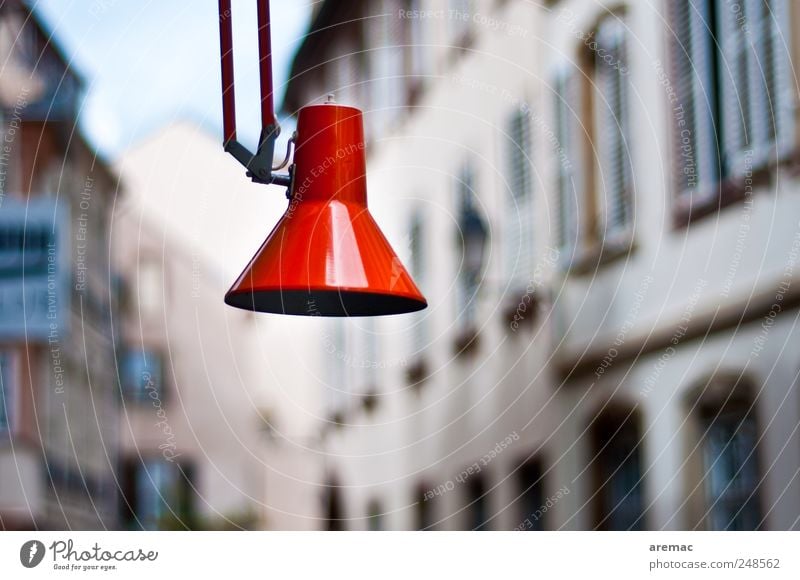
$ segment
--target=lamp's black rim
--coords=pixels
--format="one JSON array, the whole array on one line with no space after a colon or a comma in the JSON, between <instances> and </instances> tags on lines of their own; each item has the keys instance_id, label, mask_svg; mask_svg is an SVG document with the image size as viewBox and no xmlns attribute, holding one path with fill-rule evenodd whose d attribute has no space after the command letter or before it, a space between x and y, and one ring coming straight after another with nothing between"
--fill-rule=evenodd
<instances>
[{"instance_id":1,"label":"lamp's black rim","mask_svg":"<svg viewBox=\"0 0 800 580\"><path fill-rule=\"evenodd\" d=\"M277 289L273 290L236 291L228 293L225 297L225 304L245 310L268 313L302 316L347 317L393 315L419 311L427 307L427 301L401 295L348 290L308 290Z\"/></svg>"}]
</instances>

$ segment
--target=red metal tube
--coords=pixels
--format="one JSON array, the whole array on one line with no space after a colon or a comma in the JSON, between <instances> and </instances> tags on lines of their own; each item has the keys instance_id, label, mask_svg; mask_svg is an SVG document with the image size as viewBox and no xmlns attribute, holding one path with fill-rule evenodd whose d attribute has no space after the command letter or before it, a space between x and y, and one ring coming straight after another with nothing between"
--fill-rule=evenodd
<instances>
[{"instance_id":1,"label":"red metal tube","mask_svg":"<svg viewBox=\"0 0 800 580\"><path fill-rule=\"evenodd\" d=\"M223 119L224 143L236 141L235 95L234 88L234 68L232 38L232 17L230 0L219 0L220 47L221 51L221 66Z\"/></svg>"},{"instance_id":2,"label":"red metal tube","mask_svg":"<svg viewBox=\"0 0 800 580\"><path fill-rule=\"evenodd\" d=\"M276 124L273 101L272 59L271 48L270 13L269 0L258 0L258 9L259 49L262 129Z\"/></svg>"}]
</instances>

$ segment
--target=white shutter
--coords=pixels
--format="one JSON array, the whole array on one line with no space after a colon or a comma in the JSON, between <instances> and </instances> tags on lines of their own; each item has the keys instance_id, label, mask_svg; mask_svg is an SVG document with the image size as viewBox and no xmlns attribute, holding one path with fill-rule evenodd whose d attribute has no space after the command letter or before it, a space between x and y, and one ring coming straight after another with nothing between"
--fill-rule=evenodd
<instances>
[{"instance_id":1,"label":"white shutter","mask_svg":"<svg viewBox=\"0 0 800 580\"><path fill-rule=\"evenodd\" d=\"M359 106L359 89L358 84L360 80L359 76L357 47L354 39L348 37L341 41L338 57L336 64L337 73L336 86L331 88L334 92L337 102L348 105Z\"/></svg>"},{"instance_id":2,"label":"white shutter","mask_svg":"<svg viewBox=\"0 0 800 580\"><path fill-rule=\"evenodd\" d=\"M785 28L789 19L788 5L785 0L746 0L735 6L720 2L717 9L718 28L717 35L720 45L721 106L723 111L722 152L727 173L741 176L746 170L762 166L772 158L777 144L779 155L791 147L793 140L793 116L792 109L794 100ZM752 159L745 159L752 149Z\"/></svg>"},{"instance_id":3,"label":"white shutter","mask_svg":"<svg viewBox=\"0 0 800 580\"><path fill-rule=\"evenodd\" d=\"M583 148L585 141L585 133L582 126L581 115L582 106L581 75L580 71L570 71L561 74L556 81L556 102L557 136L563 155L557 155L556 160L558 164L558 199L556 205L558 211L557 222L558 231L557 240L563 256L569 257L579 245L580 228L579 201L586 191Z\"/></svg>"},{"instance_id":4,"label":"white shutter","mask_svg":"<svg viewBox=\"0 0 800 580\"><path fill-rule=\"evenodd\" d=\"M371 84L370 98L372 110L370 117L369 128L371 135L379 137L384 135L388 127L393 121L397 112L395 108L399 102L400 95L395 85L398 81L402 82L402 52L397 48L399 35L401 35L400 22L397 10L392 8L397 4L397 0L382 0L374 6L375 12L364 21L363 29L367 39L367 48L370 60Z\"/></svg>"},{"instance_id":5,"label":"white shutter","mask_svg":"<svg viewBox=\"0 0 800 580\"><path fill-rule=\"evenodd\" d=\"M370 390L378 388L378 378L377 367L380 356L380 343L375 317L366 317L358 331L361 336L362 344L361 352L362 360L358 361L354 361L353 366L357 375L359 374L363 375L361 379L366 381L361 387L365 389L362 395L370 394Z\"/></svg>"},{"instance_id":6,"label":"white shutter","mask_svg":"<svg viewBox=\"0 0 800 580\"><path fill-rule=\"evenodd\" d=\"M595 52L595 86L598 93L594 100L597 143L597 155L599 159L598 186L602 194L599 206L604 211L600 221L604 226L603 239L607 240L626 234L631 216L630 200L632 179L627 141L627 92L628 84L620 70L625 63L624 44L625 26L615 17L609 17L601 23L597 32L597 44L604 52Z\"/></svg>"},{"instance_id":7,"label":"white shutter","mask_svg":"<svg viewBox=\"0 0 800 580\"><path fill-rule=\"evenodd\" d=\"M791 49L790 14L788 0L769 0L765 6L763 15L764 35L764 51L762 59L763 63L765 87L769 104L767 140L771 147L777 146L777 154L780 158L794 147L794 116L793 112L795 97L791 63L789 55Z\"/></svg>"},{"instance_id":8,"label":"white shutter","mask_svg":"<svg viewBox=\"0 0 800 580\"><path fill-rule=\"evenodd\" d=\"M323 354L330 369L328 374L329 380L325 381L323 398L328 412L332 414L339 413L345 413L348 409L350 401L349 390L349 383L350 379L348 366L345 360L345 356L348 351L347 332L344 320L332 320L328 325L328 333L323 336Z\"/></svg>"},{"instance_id":9,"label":"white shutter","mask_svg":"<svg viewBox=\"0 0 800 580\"><path fill-rule=\"evenodd\" d=\"M449 24L450 46L463 47L471 29L472 18L474 13L474 0L449 0L448 9L445 16Z\"/></svg>"},{"instance_id":10,"label":"white shutter","mask_svg":"<svg viewBox=\"0 0 800 580\"><path fill-rule=\"evenodd\" d=\"M426 19L420 19L422 20L409 22L405 24L409 46L408 51L408 58L409 64L407 68L408 73L418 82L422 82L424 76L428 74L429 60L430 62L429 50L425 45L428 41L427 36L430 30L429 23ZM422 11L424 8L422 0L406 0L407 5L406 9L412 11Z\"/></svg>"},{"instance_id":11,"label":"white shutter","mask_svg":"<svg viewBox=\"0 0 800 580\"><path fill-rule=\"evenodd\" d=\"M742 25L747 20L746 1L736 4L736 10L726 3L718 3L716 16L718 24L716 36L721 54L719 70L721 120L720 133L721 152L724 174L742 174L746 166L744 156L754 138L750 133L751 102L749 77L750 69L748 53L752 51Z\"/></svg>"},{"instance_id":12,"label":"white shutter","mask_svg":"<svg viewBox=\"0 0 800 580\"><path fill-rule=\"evenodd\" d=\"M531 276L532 268L533 244L532 163L529 109L526 105L512 114L508 123L508 135L506 151L507 167L505 174L507 189L506 197L507 203L505 234L505 260L508 280L514 282L527 282Z\"/></svg>"},{"instance_id":13,"label":"white shutter","mask_svg":"<svg viewBox=\"0 0 800 580\"><path fill-rule=\"evenodd\" d=\"M420 211L416 211L412 217L409 235L411 247L411 271L415 281L424 293L427 279L427 262L425 252L425 227L424 214ZM422 311L414 314L415 318L413 323L412 340L412 356L420 356L428 345L427 311Z\"/></svg>"},{"instance_id":14,"label":"white shutter","mask_svg":"<svg viewBox=\"0 0 800 580\"><path fill-rule=\"evenodd\" d=\"M688 0L679 0L666 3L669 26L669 79L675 91L675 102L671 103L670 120L673 135L672 162L675 192L679 198L689 195L696 186L696 167L687 169L683 155L683 135L689 136L689 146L693 150L692 137L695 133L693 91L694 70L691 61L691 29L690 25L691 15ZM682 133L685 128L688 133ZM679 121L684 123L681 127Z\"/></svg>"},{"instance_id":15,"label":"white shutter","mask_svg":"<svg viewBox=\"0 0 800 580\"><path fill-rule=\"evenodd\" d=\"M673 130L673 152L675 181L678 196L693 201L703 201L695 196L699 193L706 199L716 194L718 182L720 178L716 110L716 80L714 74L715 45L711 27L713 25L711 0L677 0L667 3L670 25L670 77L676 93L676 102L672 104L671 119ZM736 110L723 108L723 119L736 117ZM732 145L731 151L736 150L737 138L729 133ZM721 82L733 82L731 76Z\"/></svg>"},{"instance_id":16,"label":"white shutter","mask_svg":"<svg viewBox=\"0 0 800 580\"><path fill-rule=\"evenodd\" d=\"M757 167L767 161L769 153L769 145L772 141L771 135L771 115L769 99L767 92L766 79L769 75L770 63L767 54L768 41L770 36L766 16L765 0L747 0L744 4L748 32L744 36L748 59L747 77L750 100L750 110L748 130L748 145L754 152L753 162Z\"/></svg>"},{"instance_id":17,"label":"white shutter","mask_svg":"<svg viewBox=\"0 0 800 580\"><path fill-rule=\"evenodd\" d=\"M401 0L384 0L386 13L384 17L386 29L386 43L384 50L387 64L386 77L388 96L387 106L392 107L388 112L389 122L393 124L402 113L401 107L405 104L405 66L406 42L403 26L410 22L399 19L399 12L403 7Z\"/></svg>"}]
</instances>

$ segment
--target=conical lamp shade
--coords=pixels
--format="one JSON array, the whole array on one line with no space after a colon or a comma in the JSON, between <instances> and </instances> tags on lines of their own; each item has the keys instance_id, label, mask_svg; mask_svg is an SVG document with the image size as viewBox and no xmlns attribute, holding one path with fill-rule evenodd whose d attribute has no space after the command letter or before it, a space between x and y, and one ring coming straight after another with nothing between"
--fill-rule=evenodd
<instances>
[{"instance_id":1,"label":"conical lamp shade","mask_svg":"<svg viewBox=\"0 0 800 580\"><path fill-rule=\"evenodd\" d=\"M367 316L396 314L416 311L427 307L426 301L375 222L367 207L364 141L362 115L358 109L332 104L307 106L299 112L295 153L295 173L290 204L286 212L225 297L225 302L231 306L261 312L315 316Z\"/></svg>"}]
</instances>

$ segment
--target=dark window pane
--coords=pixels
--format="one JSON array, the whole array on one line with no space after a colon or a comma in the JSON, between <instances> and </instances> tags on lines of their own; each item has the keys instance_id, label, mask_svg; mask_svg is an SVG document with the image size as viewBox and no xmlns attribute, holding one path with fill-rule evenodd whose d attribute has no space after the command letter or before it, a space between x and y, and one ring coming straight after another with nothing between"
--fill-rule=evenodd
<instances>
[{"instance_id":1,"label":"dark window pane","mask_svg":"<svg viewBox=\"0 0 800 580\"><path fill-rule=\"evenodd\" d=\"M746 414L746 409L724 412L709 421L703 451L705 467L705 483L708 500L710 527L714 530L756 530L761 519L757 490L759 479L759 473L756 454L757 430L752 414Z\"/></svg>"},{"instance_id":2,"label":"dark window pane","mask_svg":"<svg viewBox=\"0 0 800 580\"><path fill-rule=\"evenodd\" d=\"M518 473L519 488L521 511L520 515L521 529L528 531L540 531L545 530L546 511L542 470L539 461L530 461L521 466Z\"/></svg>"},{"instance_id":3,"label":"dark window pane","mask_svg":"<svg viewBox=\"0 0 800 580\"><path fill-rule=\"evenodd\" d=\"M598 493L596 497L598 522L598 528L606 530L637 530L644 529L641 465L639 444L640 437L634 414L623 413L605 416L598 419L593 427L596 453L593 460L597 479Z\"/></svg>"}]
</instances>

